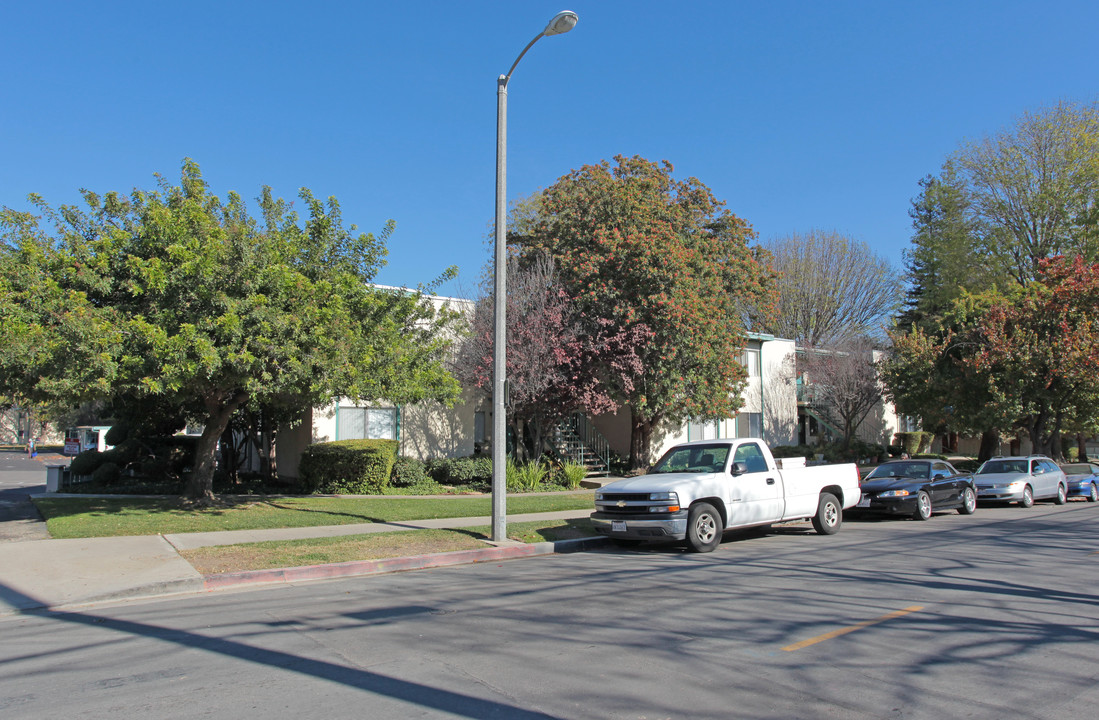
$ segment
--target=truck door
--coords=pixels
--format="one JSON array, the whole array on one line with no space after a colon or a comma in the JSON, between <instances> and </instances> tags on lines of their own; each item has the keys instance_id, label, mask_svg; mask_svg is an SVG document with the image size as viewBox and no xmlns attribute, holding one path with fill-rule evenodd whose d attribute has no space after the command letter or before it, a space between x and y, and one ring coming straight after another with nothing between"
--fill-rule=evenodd
<instances>
[{"instance_id":1,"label":"truck door","mask_svg":"<svg viewBox=\"0 0 1099 720\"><path fill-rule=\"evenodd\" d=\"M782 517L784 506L784 495L781 477L777 470L769 469L766 457L757 442L746 442L737 447L730 465L730 472L735 463L742 463L747 471L736 476L730 474L731 493L728 508L729 520L728 527L733 527L778 521Z\"/></svg>"}]
</instances>

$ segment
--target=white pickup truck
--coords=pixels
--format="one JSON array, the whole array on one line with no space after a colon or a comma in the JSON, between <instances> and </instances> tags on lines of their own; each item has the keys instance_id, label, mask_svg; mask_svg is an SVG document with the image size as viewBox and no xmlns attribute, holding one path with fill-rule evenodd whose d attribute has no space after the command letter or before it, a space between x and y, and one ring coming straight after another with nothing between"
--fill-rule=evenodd
<instances>
[{"instance_id":1,"label":"white pickup truck","mask_svg":"<svg viewBox=\"0 0 1099 720\"><path fill-rule=\"evenodd\" d=\"M786 521L810 519L819 534L833 534L841 528L843 509L854 506L860 499L858 468L853 464L805 467L804 458L786 459L779 465L762 439L743 438L696 441L675 446L668 450L648 474L613 482L596 491L592 524L599 533L620 541L686 540L691 550L708 553L717 547L725 530L763 526Z\"/></svg>"}]
</instances>

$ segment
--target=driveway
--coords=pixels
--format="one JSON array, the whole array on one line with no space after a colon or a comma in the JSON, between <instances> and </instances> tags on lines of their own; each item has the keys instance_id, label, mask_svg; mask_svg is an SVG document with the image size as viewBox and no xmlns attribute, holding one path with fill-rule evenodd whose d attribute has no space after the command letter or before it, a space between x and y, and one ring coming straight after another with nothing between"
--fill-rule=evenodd
<instances>
[{"instance_id":1,"label":"driveway","mask_svg":"<svg viewBox=\"0 0 1099 720\"><path fill-rule=\"evenodd\" d=\"M30 494L45 492L46 468L42 458L29 458L23 451L0 451L0 542L35 540L49 538L45 523L30 499Z\"/></svg>"}]
</instances>

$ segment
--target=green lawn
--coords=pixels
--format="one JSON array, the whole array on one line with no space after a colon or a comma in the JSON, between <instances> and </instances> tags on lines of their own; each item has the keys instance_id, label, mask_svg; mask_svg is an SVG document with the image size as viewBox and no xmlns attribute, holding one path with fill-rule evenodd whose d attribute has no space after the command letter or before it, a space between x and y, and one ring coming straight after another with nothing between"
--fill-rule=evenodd
<instances>
[{"instance_id":1,"label":"green lawn","mask_svg":"<svg viewBox=\"0 0 1099 720\"><path fill-rule=\"evenodd\" d=\"M43 498L35 501L53 538L70 538L316 526L439 518L491 516L491 496L442 498L432 497L339 498L329 497L303 497L270 499L244 498L224 498L217 506L206 508L189 507L177 498ZM507 501L507 514L514 514L594 508L593 493L510 496Z\"/></svg>"},{"instance_id":2,"label":"green lawn","mask_svg":"<svg viewBox=\"0 0 1099 720\"><path fill-rule=\"evenodd\" d=\"M181 553L200 573L209 574L388 558L486 548L485 542L491 531L489 526L447 530L419 530L388 532L363 535L253 543L186 550ZM585 518L565 521L542 521L508 524L508 537L522 542L537 542L595 536L590 521Z\"/></svg>"}]
</instances>

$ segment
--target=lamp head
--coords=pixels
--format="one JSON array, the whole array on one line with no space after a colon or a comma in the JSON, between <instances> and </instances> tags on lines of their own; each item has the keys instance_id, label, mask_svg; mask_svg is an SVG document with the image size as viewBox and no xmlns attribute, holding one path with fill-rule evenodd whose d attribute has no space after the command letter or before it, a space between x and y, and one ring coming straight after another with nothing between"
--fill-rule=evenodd
<instances>
[{"instance_id":1,"label":"lamp head","mask_svg":"<svg viewBox=\"0 0 1099 720\"><path fill-rule=\"evenodd\" d=\"M565 10L555 15L548 24L542 34L548 36L565 33L571 30L576 24L578 20L578 15L574 12Z\"/></svg>"}]
</instances>

